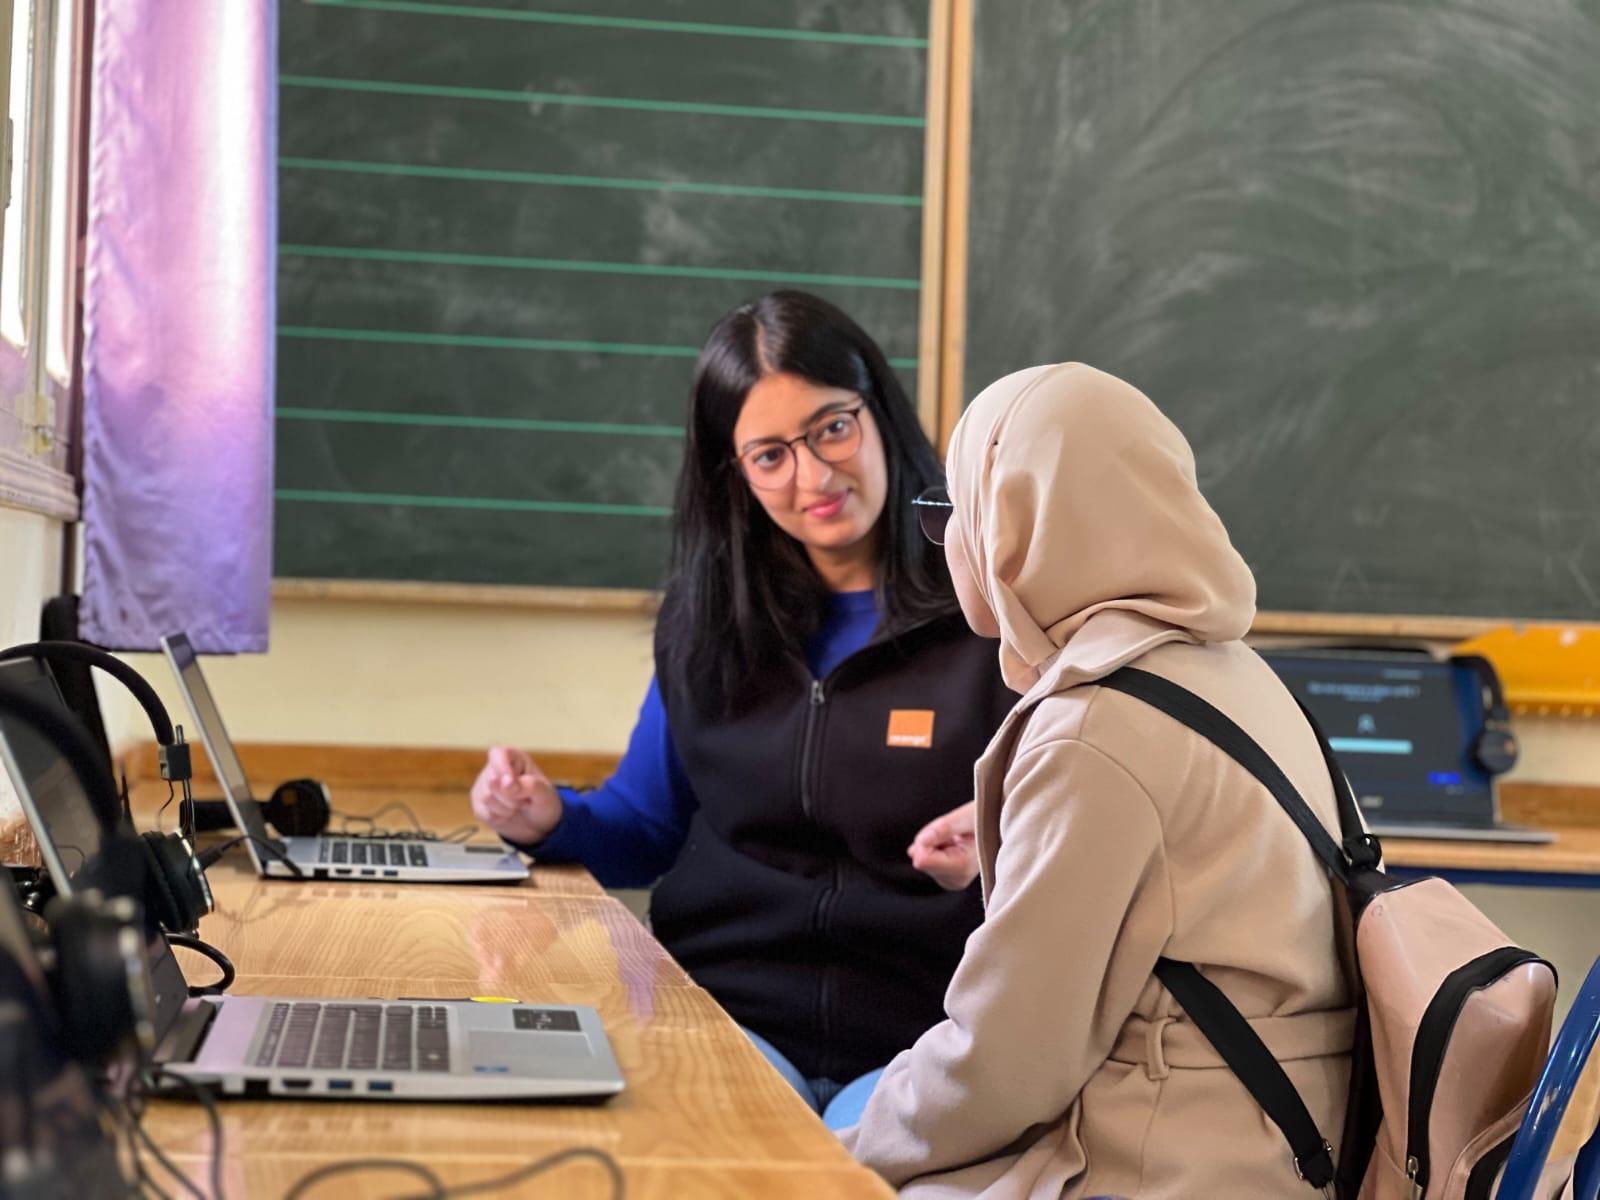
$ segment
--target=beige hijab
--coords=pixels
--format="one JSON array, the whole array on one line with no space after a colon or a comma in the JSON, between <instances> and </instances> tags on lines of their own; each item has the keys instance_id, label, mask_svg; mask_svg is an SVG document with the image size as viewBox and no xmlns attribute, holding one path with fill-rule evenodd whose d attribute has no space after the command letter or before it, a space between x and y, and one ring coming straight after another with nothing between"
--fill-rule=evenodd
<instances>
[{"instance_id":1,"label":"beige hijab","mask_svg":"<svg viewBox=\"0 0 1600 1200\"><path fill-rule=\"evenodd\" d=\"M1096 613L1120 609L1164 624L1201 643L1242 638L1254 616L1255 580L1197 486L1193 454L1179 430L1135 387L1082 363L1033 367L998 380L974 399L953 433L946 467L955 508L951 532L960 539L978 592L991 610L1000 631L1002 675L1014 690L1026 693L1048 663Z\"/></svg>"}]
</instances>

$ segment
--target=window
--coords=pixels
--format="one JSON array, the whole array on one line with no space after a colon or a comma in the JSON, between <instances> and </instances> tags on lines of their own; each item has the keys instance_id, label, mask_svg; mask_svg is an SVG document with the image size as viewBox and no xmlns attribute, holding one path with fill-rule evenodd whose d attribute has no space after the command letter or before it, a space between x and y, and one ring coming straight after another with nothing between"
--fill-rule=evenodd
<instances>
[{"instance_id":1,"label":"window","mask_svg":"<svg viewBox=\"0 0 1600 1200\"><path fill-rule=\"evenodd\" d=\"M9 149L0 190L6 201L0 228L0 503L71 519L77 516L76 488L69 474L71 411L77 387L79 174L84 124L80 98L85 51L84 0L0 0L0 85Z\"/></svg>"}]
</instances>

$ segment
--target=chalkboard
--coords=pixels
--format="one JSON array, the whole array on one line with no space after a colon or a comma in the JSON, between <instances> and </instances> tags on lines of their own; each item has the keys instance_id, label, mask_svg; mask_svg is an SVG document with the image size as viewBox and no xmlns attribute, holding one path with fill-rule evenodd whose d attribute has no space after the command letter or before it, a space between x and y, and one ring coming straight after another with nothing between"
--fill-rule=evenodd
<instances>
[{"instance_id":1,"label":"chalkboard","mask_svg":"<svg viewBox=\"0 0 1600 1200\"><path fill-rule=\"evenodd\" d=\"M282 0L280 23L279 292L275 570L278 576L633 588L660 583L692 361L711 324L734 304L780 286L804 287L840 304L877 338L915 391L929 16L925 0L642 0L431 2L408 0Z\"/></svg>"},{"instance_id":2,"label":"chalkboard","mask_svg":"<svg viewBox=\"0 0 1600 1200\"><path fill-rule=\"evenodd\" d=\"M1515 0L1414 0L1384 4L1301 0L976 0L965 394L1012 370L1042 361L1085 360L1139 385L1180 424L1195 446L1202 483L1257 575L1263 609L1600 620L1600 3Z\"/></svg>"}]
</instances>

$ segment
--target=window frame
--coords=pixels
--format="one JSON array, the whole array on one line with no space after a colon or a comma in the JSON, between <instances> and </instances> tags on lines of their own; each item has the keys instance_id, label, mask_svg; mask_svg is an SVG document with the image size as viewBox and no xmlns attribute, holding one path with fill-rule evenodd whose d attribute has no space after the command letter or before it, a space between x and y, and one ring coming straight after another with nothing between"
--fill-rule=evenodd
<instances>
[{"instance_id":1,"label":"window frame","mask_svg":"<svg viewBox=\"0 0 1600 1200\"><path fill-rule=\"evenodd\" d=\"M21 204L21 246L0 245L0 264L20 262L22 345L0 333L0 504L70 522L79 518L77 415L81 406L82 192L87 129L85 91L91 0L0 0L0 17L8 44L16 6L29 6L29 51L20 60L29 71L27 161L10 165L12 179L22 175L26 189L10 184L10 203ZM72 40L67 60L66 112L55 112L58 33ZM66 195L52 198L57 122L67 122L65 145L70 159L61 173ZM49 280L54 240L65 239L61 296L52 295ZM52 342L67 349L68 379L55 378L49 370ZM6 45L5 66L8 75L19 56L16 46ZM6 112L14 144L16 114ZM9 80L1 101L9 101Z\"/></svg>"}]
</instances>

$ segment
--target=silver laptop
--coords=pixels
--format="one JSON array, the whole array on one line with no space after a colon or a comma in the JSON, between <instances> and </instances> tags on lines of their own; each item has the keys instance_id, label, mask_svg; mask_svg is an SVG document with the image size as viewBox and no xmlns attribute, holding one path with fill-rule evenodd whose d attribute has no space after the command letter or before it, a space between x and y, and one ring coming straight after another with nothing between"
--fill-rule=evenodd
<instances>
[{"instance_id":1,"label":"silver laptop","mask_svg":"<svg viewBox=\"0 0 1600 1200\"><path fill-rule=\"evenodd\" d=\"M307 837L279 837L269 832L187 635L179 633L163 637L160 642L222 785L225 798L257 872L263 876L322 880L515 883L527 880L530 870L519 855L500 843L451 843L418 839L345 837L329 834Z\"/></svg>"},{"instance_id":2,"label":"silver laptop","mask_svg":"<svg viewBox=\"0 0 1600 1200\"><path fill-rule=\"evenodd\" d=\"M1546 843L1556 840L1551 832L1501 822L1495 778L1476 759L1472 747L1485 726L1480 682L1470 666L1397 652L1273 650L1262 655L1283 681L1318 720L1350 782L1372 833L1383 836L1451 840Z\"/></svg>"},{"instance_id":3,"label":"silver laptop","mask_svg":"<svg viewBox=\"0 0 1600 1200\"><path fill-rule=\"evenodd\" d=\"M625 1085L597 1013L590 1007L421 1000L401 1001L310 999L266 996L193 997L164 935L152 924L147 930L154 996L155 1060L172 1072L236 1096L447 1100L602 1099L620 1092ZM0 748L57 891L67 896L127 875L104 865L121 859L75 774L52 745L19 722L0 716ZM0 665L0 678L40 694L55 684L39 663L23 660Z\"/></svg>"}]
</instances>

